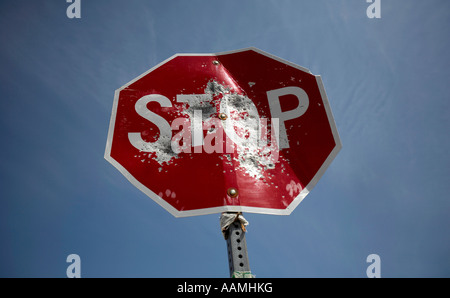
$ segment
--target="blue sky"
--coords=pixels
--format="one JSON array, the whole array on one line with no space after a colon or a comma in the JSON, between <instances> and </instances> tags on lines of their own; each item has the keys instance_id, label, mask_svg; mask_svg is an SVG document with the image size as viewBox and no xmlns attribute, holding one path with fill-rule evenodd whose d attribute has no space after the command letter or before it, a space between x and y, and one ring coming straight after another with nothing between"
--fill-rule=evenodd
<instances>
[{"instance_id":1,"label":"blue sky","mask_svg":"<svg viewBox=\"0 0 450 298\"><path fill-rule=\"evenodd\" d=\"M66 256L75 253L81 257L81 277L228 277L226 245L220 232L218 214L185 218L175 218L128 182L116 169L103 158L115 90L162 61L177 53L214 53L253 46L307 68L322 77L344 147L314 189L290 216L245 214L248 221L247 245L252 273L259 277L366 277L366 258L370 253L381 256L381 277L450 277L449 197L450 168L448 128L450 124L449 55L450 2L446 1L419 1L381 0L381 19L369 19L366 15L366 0L266 1L137 1L81 0L81 19L68 19L66 13L67 3L63 0L46 1L1 1L0 6L0 134L2 138L0 150L0 277L66 277Z\"/></svg>"}]
</instances>

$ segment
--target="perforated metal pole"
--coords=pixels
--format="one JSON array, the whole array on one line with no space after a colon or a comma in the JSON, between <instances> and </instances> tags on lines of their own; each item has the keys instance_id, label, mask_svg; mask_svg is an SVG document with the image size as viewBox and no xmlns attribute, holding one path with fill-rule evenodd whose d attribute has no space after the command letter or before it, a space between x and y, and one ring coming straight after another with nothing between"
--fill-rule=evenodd
<instances>
[{"instance_id":1,"label":"perforated metal pole","mask_svg":"<svg viewBox=\"0 0 450 298\"><path fill-rule=\"evenodd\" d=\"M230 277L252 277L250 270L246 241L245 237L245 233L242 229L241 225L239 221L234 221L229 227L227 233L227 239L228 259L229 263Z\"/></svg>"}]
</instances>

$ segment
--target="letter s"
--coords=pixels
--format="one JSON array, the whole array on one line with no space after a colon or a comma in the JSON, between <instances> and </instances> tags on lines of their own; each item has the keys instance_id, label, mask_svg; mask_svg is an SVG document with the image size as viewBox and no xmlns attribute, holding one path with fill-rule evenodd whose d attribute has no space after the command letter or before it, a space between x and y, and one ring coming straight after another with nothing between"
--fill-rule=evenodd
<instances>
[{"instance_id":1,"label":"letter s","mask_svg":"<svg viewBox=\"0 0 450 298\"><path fill-rule=\"evenodd\" d=\"M142 117L146 119L155 124L158 128L160 132L160 136L156 142L146 142L143 140L140 132L132 132L128 133L128 138L131 144L137 149L141 151L148 152L152 152L154 147L155 143L168 142L170 143L170 141L172 134L171 128L168 122L162 117L151 111L147 109L147 104L150 102L157 102L163 107L172 107L171 101L166 97L162 95L156 94L152 94L141 97L136 103L135 108L136 112Z\"/></svg>"}]
</instances>

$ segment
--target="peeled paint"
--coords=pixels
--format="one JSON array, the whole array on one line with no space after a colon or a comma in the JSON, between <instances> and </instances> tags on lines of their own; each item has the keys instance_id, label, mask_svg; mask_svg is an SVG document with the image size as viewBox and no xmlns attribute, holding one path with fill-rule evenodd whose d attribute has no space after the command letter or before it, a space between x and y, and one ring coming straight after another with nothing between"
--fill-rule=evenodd
<instances>
[{"instance_id":1,"label":"peeled paint","mask_svg":"<svg viewBox=\"0 0 450 298\"><path fill-rule=\"evenodd\" d=\"M226 114L227 118L223 124L226 133L237 145L237 158L234 158L237 163L237 167L245 171L245 173L254 178L263 178L265 169L274 169L276 160L269 157L273 150L278 150L273 141L271 147L267 146L267 138L263 138L260 117L257 109L252 100L246 96L236 93L230 92L230 88L222 85L215 81L209 81L205 92L213 95L215 99L219 101L220 113Z\"/></svg>"},{"instance_id":2,"label":"peeled paint","mask_svg":"<svg viewBox=\"0 0 450 298\"><path fill-rule=\"evenodd\" d=\"M243 170L245 174L251 177L261 179L272 176L265 170L274 169L278 159L278 149L276 140L273 134L271 136L271 143L268 147L267 124L262 122L256 106L251 99L244 95L235 92L231 92L231 88L212 80L207 83L203 95L190 95L190 100L184 104L183 108L172 112L176 116L193 120L196 111L201 111L201 120L203 124L212 119L217 117L218 113L223 113L227 115L227 119L222 122L225 134L237 145L236 154L223 154L225 160L220 154L218 157L229 166L234 166L238 169ZM148 152L148 158L152 159L162 165L165 163L172 164L174 158L182 158L185 153L176 154L173 150L171 144L171 139L166 136L159 136L158 142L146 143L142 151ZM217 127L209 129L207 133L214 133ZM273 154L276 150L275 158ZM143 158L140 154L138 158Z\"/></svg>"}]
</instances>

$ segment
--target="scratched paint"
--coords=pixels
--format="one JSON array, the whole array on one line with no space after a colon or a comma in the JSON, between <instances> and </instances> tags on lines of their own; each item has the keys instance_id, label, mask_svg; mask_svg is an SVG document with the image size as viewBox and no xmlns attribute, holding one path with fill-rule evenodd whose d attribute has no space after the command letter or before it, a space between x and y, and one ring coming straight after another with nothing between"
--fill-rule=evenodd
<instances>
[{"instance_id":1,"label":"scratched paint","mask_svg":"<svg viewBox=\"0 0 450 298\"><path fill-rule=\"evenodd\" d=\"M242 170L247 175L254 178L263 179L266 183L272 176L267 170L275 169L279 157L274 135L268 136L269 126L260 116L257 108L251 99L244 95L232 91L231 87L221 84L211 79L204 89L204 94L198 95L189 95L189 102L184 102L171 110L170 115L177 118L190 119L192 124L192 120L197 116L201 115L201 123L205 123L223 113L228 115L222 123L225 134L237 145L235 154L223 154L218 156L227 166ZM158 141L146 143L141 154L134 156L144 162L157 161L161 166L165 164L175 166L174 159L184 157L183 153L175 153L171 145L171 139L165 135L160 135ZM219 128L215 127L209 129L206 134L213 133ZM167 168L159 167L158 172L167 172ZM175 142L180 141L179 135L174 135ZM276 129L272 127L271 132Z\"/></svg>"},{"instance_id":2,"label":"scratched paint","mask_svg":"<svg viewBox=\"0 0 450 298\"><path fill-rule=\"evenodd\" d=\"M257 108L251 99L244 95L232 92L230 87L222 85L215 81L209 81L204 92L212 95L214 100L218 101L219 112L228 115L223 124L226 133L237 145L237 157L233 157L237 164L237 168L244 170L247 175L256 178L263 178L266 169L274 169L278 158L278 154L276 154L276 159L273 151L278 150L273 141L272 146L268 146L267 137L262 135L262 123Z\"/></svg>"}]
</instances>

